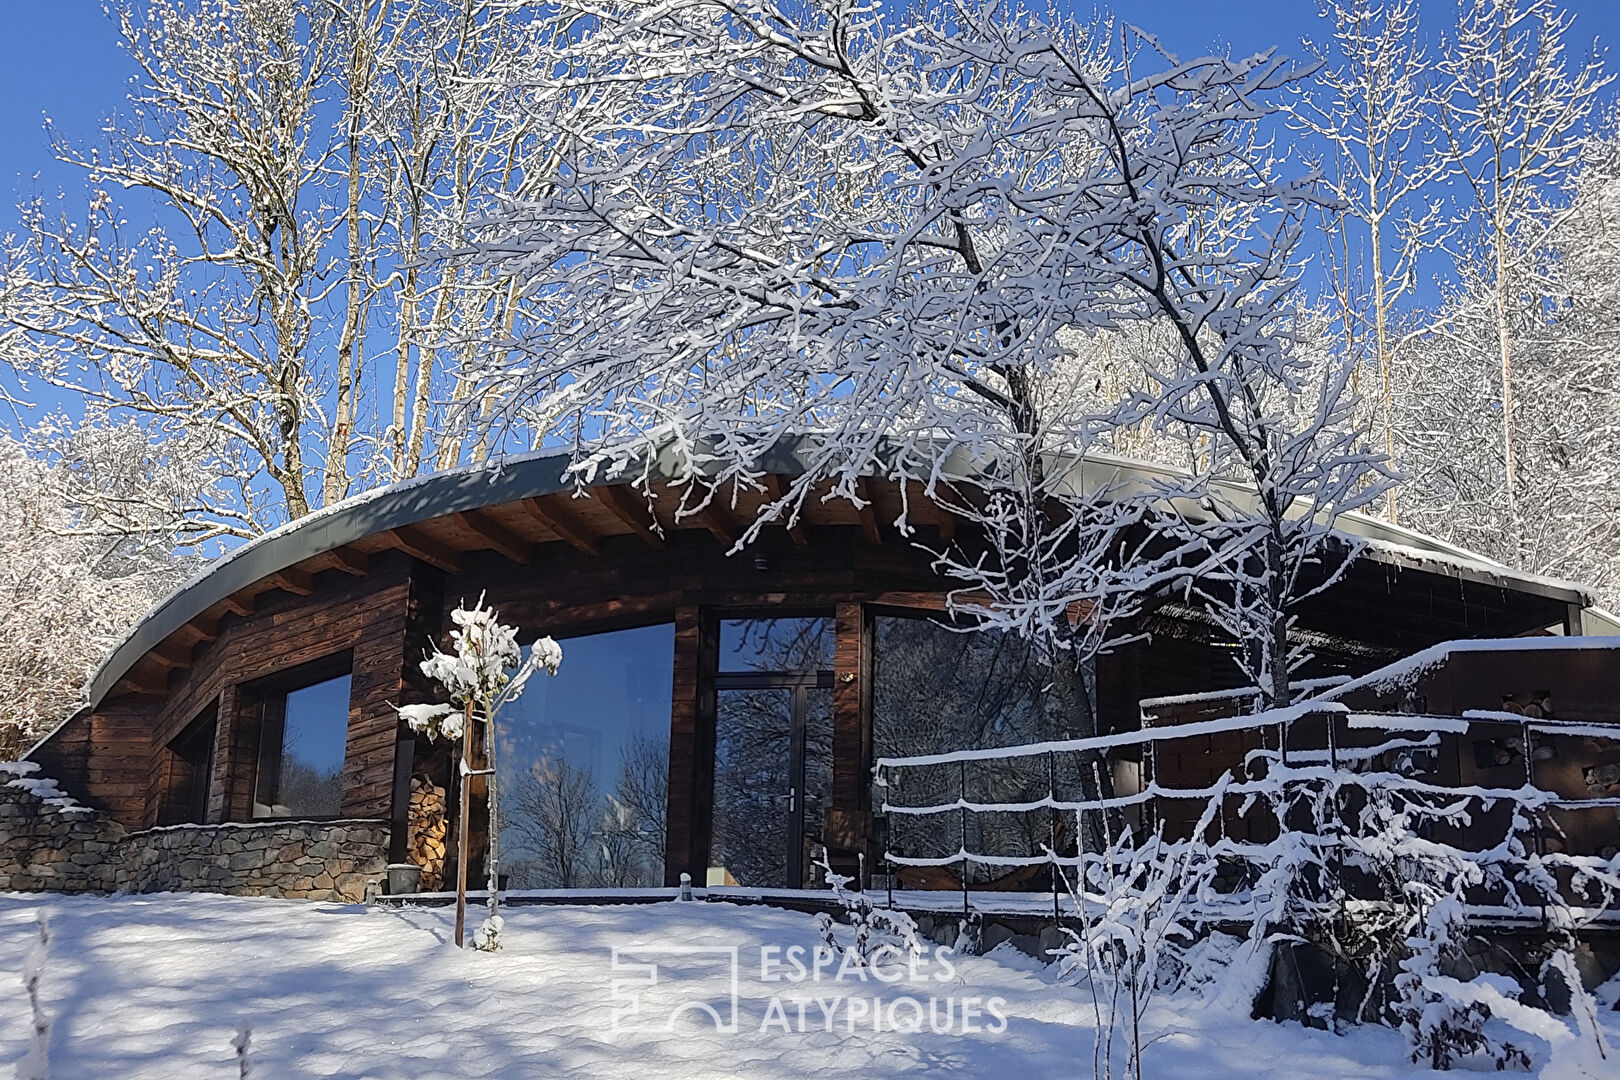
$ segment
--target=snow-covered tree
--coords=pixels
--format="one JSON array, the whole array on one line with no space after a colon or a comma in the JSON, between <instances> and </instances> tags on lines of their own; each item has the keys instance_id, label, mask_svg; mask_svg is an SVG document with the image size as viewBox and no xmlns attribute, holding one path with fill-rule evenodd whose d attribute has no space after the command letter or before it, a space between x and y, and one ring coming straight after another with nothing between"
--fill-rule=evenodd
<instances>
[{"instance_id":1,"label":"snow-covered tree","mask_svg":"<svg viewBox=\"0 0 1620 1080\"><path fill-rule=\"evenodd\" d=\"M0 716L0 760L10 759L75 710L86 679L107 648L159 598L182 580L188 565L170 555L173 537L199 481L186 462L172 460L133 426L88 425L65 431L49 422L29 432L28 444L0 436L0 639L0 692L7 704Z\"/></svg>"},{"instance_id":2,"label":"snow-covered tree","mask_svg":"<svg viewBox=\"0 0 1620 1080\"><path fill-rule=\"evenodd\" d=\"M1455 36L1437 65L1443 80L1440 99L1450 167L1467 183L1463 259L1476 267L1476 279L1486 287L1474 298L1486 308L1477 315L1492 324L1499 396L1502 505L1511 545L1521 545L1525 523L1518 507L1519 432L1515 414L1515 364L1513 321L1522 293L1537 291L1538 258L1581 156L1587 121L1598 103L1598 95L1610 81L1595 58L1571 63L1565 42L1573 18L1552 0L1470 0L1462 5Z\"/></svg>"},{"instance_id":3,"label":"snow-covered tree","mask_svg":"<svg viewBox=\"0 0 1620 1080\"><path fill-rule=\"evenodd\" d=\"M1438 111L1432 88L1432 62L1419 33L1416 0L1329 0L1321 14L1333 22L1330 40L1314 51L1323 66L1288 111L1297 128L1330 147L1328 181L1341 211L1321 234L1346 362L1360 365L1369 353L1378 374L1378 426L1383 430L1385 455L1395 458L1393 365L1399 341L1396 324L1403 302L1418 284L1417 262L1441 227L1443 204L1436 193L1450 166L1437 147ZM1396 487L1389 487L1386 516L1396 519Z\"/></svg>"},{"instance_id":4,"label":"snow-covered tree","mask_svg":"<svg viewBox=\"0 0 1620 1080\"><path fill-rule=\"evenodd\" d=\"M500 398L506 422L547 423L576 446L578 474L657 451L688 482L678 514L760 482L763 456L791 431L815 432L801 475L750 524L744 543L772 520L791 520L813 492L860 501L861 475L903 476L977 525L988 552L942 551L942 566L990 602L974 614L1076 656L1098 647L1113 620L1211 558L1235 622L1260 639L1252 666L1272 697L1287 700L1286 606L1310 566L1330 560L1323 545L1332 516L1381 495L1377 459L1362 448L1334 378L1302 426L1285 423L1281 401L1302 387L1289 326L1297 240L1317 202L1312 179L1283 177L1256 133L1296 75L1278 56L1177 61L1141 38L1040 20L1019 8L987 3L888 17L869 5L819 1L666 4L585 5L578 37L531 57L531 109L560 115L557 177L535 196L510 200L479 229L480 260L519 281L524 300L517 352L491 355L481 381ZM1189 483L1131 496L1082 468L1111 432L1148 425L1209 440L1204 469ZM1060 332L1101 333L1162 324L1175 344L1144 393L1088 404ZM1257 499L1229 498L1214 481L1247 484ZM1136 539L1143 518L1152 517L1152 543Z\"/></svg>"},{"instance_id":5,"label":"snow-covered tree","mask_svg":"<svg viewBox=\"0 0 1620 1080\"><path fill-rule=\"evenodd\" d=\"M457 462L469 449L458 436L443 434L442 402L453 394L468 341L502 333L508 284L432 257L457 241L465 214L489 185L522 190L532 140L498 122L504 85L489 74L542 21L494 0L159 0L140 4L115 0L108 12L137 73L127 102L88 143L47 124L53 156L84 175L84 198L38 192L21 203L22 230L0 252L0 355L27 385L39 380L119 420L133 418L157 435L189 441L229 482L205 507L213 531L246 538L366 487Z\"/></svg>"},{"instance_id":6,"label":"snow-covered tree","mask_svg":"<svg viewBox=\"0 0 1620 1080\"><path fill-rule=\"evenodd\" d=\"M461 739L458 770L463 785L472 775L484 775L487 783L488 847L486 861L490 915L478 934L479 948L493 949L499 947L499 835L496 722L503 707L520 696L530 677L541 669L554 676L562 661L562 650L551 637L541 637L530 647L527 658L517 641L518 629L501 623L497 611L484 605L482 596L473 607L460 606L451 613L450 652L434 648L420 664L421 672L442 689L449 703L404 705L397 712L411 729L430 738ZM480 725L486 765L475 771L468 759L471 725ZM464 837L467 823L464 817L458 824Z\"/></svg>"},{"instance_id":7,"label":"snow-covered tree","mask_svg":"<svg viewBox=\"0 0 1620 1080\"><path fill-rule=\"evenodd\" d=\"M1620 219L1620 160L1612 135L1587 142L1585 163L1574 180L1574 191L1532 259L1534 272L1523 274L1509 311L1509 348L1514 360L1517 536L1510 527L1501 487L1502 455L1499 440L1480 437L1500 423L1499 348L1494 279L1469 264L1433 318L1434 328L1409 342L1397 418L1398 451L1408 471L1405 520L1416 527L1525 569L1588 583L1612 603L1620 590L1620 482L1610 464L1620 458L1620 258L1614 223Z\"/></svg>"}]
</instances>

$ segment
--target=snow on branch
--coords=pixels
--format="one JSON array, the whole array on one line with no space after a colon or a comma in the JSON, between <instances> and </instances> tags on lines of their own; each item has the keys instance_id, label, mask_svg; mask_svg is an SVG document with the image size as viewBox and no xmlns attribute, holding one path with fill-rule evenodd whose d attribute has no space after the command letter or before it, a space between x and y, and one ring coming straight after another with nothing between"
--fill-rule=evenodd
<instances>
[{"instance_id":1,"label":"snow on branch","mask_svg":"<svg viewBox=\"0 0 1620 1080\"><path fill-rule=\"evenodd\" d=\"M1197 587L1238 640L1258 643L1243 659L1268 704L1290 702L1287 617L1296 600L1330 583L1353 553L1329 541L1334 516L1376 501L1390 477L1381 456L1367 450L1349 412L1344 370L1319 380L1295 357L1297 246L1306 217L1324 205L1313 175L1285 176L1258 132L1303 73L1276 54L1179 60L1139 33L1041 20L1022 9L984 2L891 14L873 5L803 0L707 0L681 5L625 0L578 5L586 30L528 57L527 106L537 121L565 115L552 182L508 199L476 225L469 260L512 277L522 294L513 342L485 356L468 401L497 402L493 424L545 424L574 450L577 477L657 459L679 479L677 518L763 486L767 458L789 435L814 434L799 450L801 470L746 527L739 546L772 521L792 521L810 497L865 502L862 477L898 478L977 527L983 548L941 543L938 566L964 584L953 606L973 620L1022 632L1058 653L1088 655L1152 593ZM1091 456L1140 428L1201 448L1190 480L1143 487L1079 482ZM1087 352L1140 327L1161 328L1175 347L1150 371L1148 389L1107 393ZM1218 486L1236 480L1253 498L1233 501ZM909 495L894 527L914 529Z\"/></svg>"}]
</instances>

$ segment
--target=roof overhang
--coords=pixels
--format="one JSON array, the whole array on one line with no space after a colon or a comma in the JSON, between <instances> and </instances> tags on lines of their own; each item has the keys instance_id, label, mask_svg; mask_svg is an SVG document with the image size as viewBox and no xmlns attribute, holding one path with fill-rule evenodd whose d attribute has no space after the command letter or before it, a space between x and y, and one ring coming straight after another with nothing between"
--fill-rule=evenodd
<instances>
[{"instance_id":1,"label":"roof overhang","mask_svg":"<svg viewBox=\"0 0 1620 1080\"><path fill-rule=\"evenodd\" d=\"M555 450L508 457L485 464L445 471L358 495L295 520L214 560L153 608L113 648L89 680L85 691L90 705L99 705L140 659L199 615L241 590L305 560L375 535L447 515L570 491L579 484L569 470L572 459L568 450ZM1363 542L1363 557L1404 569L1416 569L1586 607L1593 603L1590 594L1575 584L1516 571L1439 540L1353 512L1337 518L1336 529ZM1139 490L1172 483L1185 475L1159 465L1094 453L1071 471L1071 482L1087 490ZM681 476L681 465L671 453L592 471L587 486L596 487L644 481L669 481ZM806 460L800 451L811 445L804 437L785 440L758 461L761 473L788 476L803 474ZM1237 502L1255 497L1239 485L1224 483L1222 495ZM971 476L972 463L958 460L952 472Z\"/></svg>"}]
</instances>

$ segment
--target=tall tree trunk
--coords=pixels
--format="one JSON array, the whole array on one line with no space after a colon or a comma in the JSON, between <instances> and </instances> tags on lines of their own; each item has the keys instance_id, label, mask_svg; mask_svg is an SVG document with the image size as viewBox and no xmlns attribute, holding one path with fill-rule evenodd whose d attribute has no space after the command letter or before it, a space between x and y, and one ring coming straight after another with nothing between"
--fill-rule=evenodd
<instances>
[{"instance_id":1,"label":"tall tree trunk","mask_svg":"<svg viewBox=\"0 0 1620 1080\"><path fill-rule=\"evenodd\" d=\"M334 504L346 495L348 486L347 453L352 436L355 407L356 374L364 308L362 282L364 260L361 248L360 218L361 214L360 123L369 67L368 34L356 30L356 41L351 60L352 66L347 133L347 271L348 283L344 321L338 346L337 396L330 443L328 447L322 487L322 505Z\"/></svg>"},{"instance_id":2,"label":"tall tree trunk","mask_svg":"<svg viewBox=\"0 0 1620 1080\"><path fill-rule=\"evenodd\" d=\"M1380 213L1369 216L1368 223L1373 272L1375 339L1378 356L1381 385L1383 422L1387 455L1392 462L1395 458L1393 427L1392 361L1388 341L1387 324L1388 320L1386 283L1384 278L1381 234L1382 218ZM1397 488L1392 484L1387 493L1386 516L1393 524L1397 519ZM1369 199L1376 201L1376 192Z\"/></svg>"},{"instance_id":3,"label":"tall tree trunk","mask_svg":"<svg viewBox=\"0 0 1620 1080\"><path fill-rule=\"evenodd\" d=\"M1498 340L1502 389L1502 437L1504 461L1504 493L1508 522L1508 538L1515 560L1521 555L1521 532L1516 503L1516 462L1514 443L1513 361L1508 306L1510 283L1510 269L1505 227L1499 215L1494 227L1495 287L1494 291L1496 332Z\"/></svg>"}]
</instances>

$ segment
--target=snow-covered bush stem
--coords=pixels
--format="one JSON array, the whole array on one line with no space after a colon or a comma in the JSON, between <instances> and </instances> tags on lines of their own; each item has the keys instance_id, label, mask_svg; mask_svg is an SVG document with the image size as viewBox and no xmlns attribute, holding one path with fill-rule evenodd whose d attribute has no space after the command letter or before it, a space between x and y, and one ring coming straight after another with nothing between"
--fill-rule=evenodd
<instances>
[{"instance_id":1,"label":"snow-covered bush stem","mask_svg":"<svg viewBox=\"0 0 1620 1080\"><path fill-rule=\"evenodd\" d=\"M498 949L502 920L499 911L499 835L496 720L502 708L521 694L529 678L539 669L555 676L562 659L561 647L549 636L537 639L525 660L516 628L500 623L496 610L485 606L483 594L473 607L460 606L452 612L451 653L434 648L420 664L423 674L441 686L451 701L447 704L420 704L401 706L396 710L410 728L431 738L461 738L465 749L468 723L483 723L486 767L474 770L463 751L458 764L459 782L465 784L474 775L486 776L489 828L487 856L488 917L475 938L476 947L488 951ZM458 897L458 912L465 898Z\"/></svg>"},{"instance_id":2,"label":"snow-covered bush stem","mask_svg":"<svg viewBox=\"0 0 1620 1080\"><path fill-rule=\"evenodd\" d=\"M832 917L824 912L816 917L824 947L856 968L867 968L880 948L909 957L920 956L924 952L915 922L909 914L897 909L878 909L864 891L850 892L847 887L853 879L835 872L823 847L813 863L823 871L829 889L845 912L853 931L853 939L847 946L839 940Z\"/></svg>"},{"instance_id":3,"label":"snow-covered bush stem","mask_svg":"<svg viewBox=\"0 0 1620 1080\"><path fill-rule=\"evenodd\" d=\"M252 1030L249 1025L243 1024L239 1028L231 1043L234 1052L237 1060L239 1072L239 1080L251 1080L252 1072L252 1064L250 1054Z\"/></svg>"},{"instance_id":4,"label":"snow-covered bush stem","mask_svg":"<svg viewBox=\"0 0 1620 1080\"><path fill-rule=\"evenodd\" d=\"M47 915L40 913L37 920L37 938L25 957L22 979L30 1004L32 1023L30 1039L27 1052L16 1068L18 1080L49 1080L49 1051L53 1018L45 1011L40 998L40 985L46 966L51 935Z\"/></svg>"},{"instance_id":5,"label":"snow-covered bush stem","mask_svg":"<svg viewBox=\"0 0 1620 1080\"><path fill-rule=\"evenodd\" d=\"M1080 856L1074 877L1062 880L1080 920L1078 927L1064 927L1071 941L1059 954L1062 971L1083 970L1095 1014L1094 1076L1099 1080L1115 1076L1115 1036L1126 1039L1124 1076L1137 1080L1142 1076L1143 1017L1160 980L1161 966L1171 960L1179 947L1196 939L1197 928L1188 899L1205 897L1219 867L1206 839L1220 812L1227 786L1219 783L1188 840L1167 843L1160 829L1140 839L1110 821L1111 815L1101 814L1107 844L1099 854ZM1047 849L1048 856L1056 864L1057 853Z\"/></svg>"},{"instance_id":6,"label":"snow-covered bush stem","mask_svg":"<svg viewBox=\"0 0 1620 1080\"><path fill-rule=\"evenodd\" d=\"M1553 953L1544 966L1543 981L1547 971L1556 971L1570 994L1570 1012L1579 1038L1590 1043L1600 1061L1607 1061L1612 1057L1597 1014L1598 1006L1592 995L1586 990L1575 962L1572 939Z\"/></svg>"}]
</instances>

